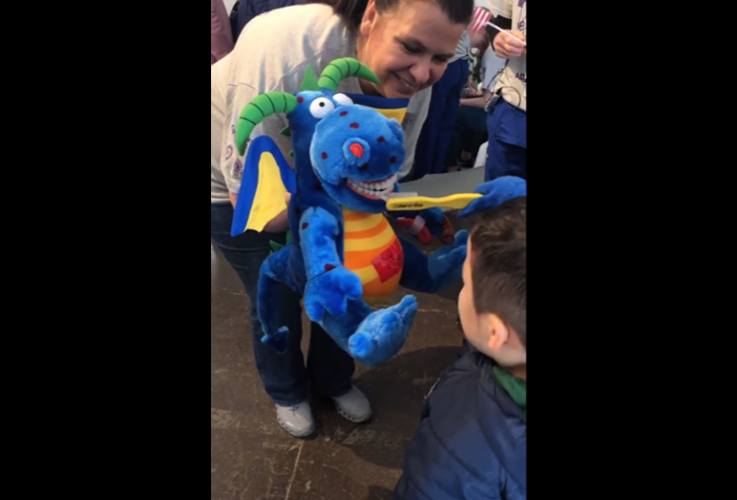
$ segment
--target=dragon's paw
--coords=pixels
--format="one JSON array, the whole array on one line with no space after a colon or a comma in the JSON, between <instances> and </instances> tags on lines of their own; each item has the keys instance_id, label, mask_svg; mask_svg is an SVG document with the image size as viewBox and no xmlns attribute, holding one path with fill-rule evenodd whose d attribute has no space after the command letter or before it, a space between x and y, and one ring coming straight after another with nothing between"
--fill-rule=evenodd
<instances>
[{"instance_id":1,"label":"dragon's paw","mask_svg":"<svg viewBox=\"0 0 737 500\"><path fill-rule=\"evenodd\" d=\"M365 318L358 327L356 331L349 339L348 345L350 354L359 361L367 365L372 366L382 363L390 358L399 351L404 343L411 326L417 310L417 299L411 295L407 295L396 305L374 311Z\"/></svg>"},{"instance_id":2,"label":"dragon's paw","mask_svg":"<svg viewBox=\"0 0 737 500\"><path fill-rule=\"evenodd\" d=\"M475 191L483 196L473 201L465 208L458 213L463 217L475 214L498 206L510 199L518 197L526 196L526 180L522 178L514 176L503 176L479 185Z\"/></svg>"},{"instance_id":3,"label":"dragon's paw","mask_svg":"<svg viewBox=\"0 0 737 500\"><path fill-rule=\"evenodd\" d=\"M360 298L363 294L363 288L358 276L344 267L340 266L332 268L308 281L304 293L304 304L308 317L313 321L318 322L323 319L325 312L331 315L340 315L345 313L347 309L347 300Z\"/></svg>"}]
</instances>

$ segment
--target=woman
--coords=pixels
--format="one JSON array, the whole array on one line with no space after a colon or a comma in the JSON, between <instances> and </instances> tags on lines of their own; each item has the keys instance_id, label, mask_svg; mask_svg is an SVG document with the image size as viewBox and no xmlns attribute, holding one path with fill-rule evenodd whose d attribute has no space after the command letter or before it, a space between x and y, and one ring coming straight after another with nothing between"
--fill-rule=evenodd
<instances>
[{"instance_id":1,"label":"woman","mask_svg":"<svg viewBox=\"0 0 737 500\"><path fill-rule=\"evenodd\" d=\"M340 349L318 325L312 323L309 353L306 368L300 348L301 328L299 298L286 288L273 301L290 330L288 351L280 354L260 342L260 329L254 307L259 266L270 251L269 240L285 241L286 217L284 213L267 225L263 234L249 231L235 238L229 236L234 204L242 175L243 157L238 156L234 141L236 122L241 110L255 95L276 90L298 93L306 68L310 66L318 73L333 59L346 56L355 57L372 69L382 82L378 85L354 79L344 80L338 89L342 92L360 92L392 98L411 98L403 125L407 155L402 174L411 166L414 148L429 102L429 87L441 77L470 18L473 0L334 0L278 9L256 17L246 25L231 53L211 68L211 238L241 277L252 304L252 339L257 367L266 391L275 403L278 423L293 436L304 437L315 431L314 421L308 400L308 390L333 399L340 414L352 422L363 422L371 416L370 404L364 395L350 383L355 366L351 357ZM255 127L251 137L267 134L276 141L287 159L291 148L290 140L280 133L288 125L285 117L274 114Z\"/></svg>"}]
</instances>

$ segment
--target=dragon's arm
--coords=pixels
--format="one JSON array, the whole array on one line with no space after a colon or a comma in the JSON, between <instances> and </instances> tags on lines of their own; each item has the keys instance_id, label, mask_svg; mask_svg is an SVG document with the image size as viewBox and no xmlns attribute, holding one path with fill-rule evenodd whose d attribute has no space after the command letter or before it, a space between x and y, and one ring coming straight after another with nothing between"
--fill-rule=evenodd
<instances>
[{"instance_id":1,"label":"dragon's arm","mask_svg":"<svg viewBox=\"0 0 737 500\"><path fill-rule=\"evenodd\" d=\"M321 321L326 311L331 315L345 314L348 298L360 298L363 293L361 282L356 274L346 269L338 252L336 240L339 236L339 224L337 219L326 210L320 207L310 207L301 215L299 225L300 245L304 261L307 280L304 296L304 301L306 312L312 321Z\"/></svg>"}]
</instances>

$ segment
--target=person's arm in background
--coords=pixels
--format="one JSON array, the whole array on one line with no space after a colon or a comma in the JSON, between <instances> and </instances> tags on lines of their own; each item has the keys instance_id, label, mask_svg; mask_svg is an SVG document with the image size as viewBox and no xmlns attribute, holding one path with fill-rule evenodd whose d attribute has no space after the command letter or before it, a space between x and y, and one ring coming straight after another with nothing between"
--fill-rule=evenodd
<instances>
[{"instance_id":1,"label":"person's arm in background","mask_svg":"<svg viewBox=\"0 0 737 500\"><path fill-rule=\"evenodd\" d=\"M522 56L526 51L525 36L521 31L515 30L511 30L509 33L497 31L492 41L492 48L497 55L506 59ZM509 23L511 26L511 21Z\"/></svg>"},{"instance_id":2,"label":"person's arm in background","mask_svg":"<svg viewBox=\"0 0 737 500\"><path fill-rule=\"evenodd\" d=\"M211 65L226 55L233 49L233 39L228 15L223 0L211 0Z\"/></svg>"},{"instance_id":3,"label":"person's arm in background","mask_svg":"<svg viewBox=\"0 0 737 500\"><path fill-rule=\"evenodd\" d=\"M460 103L461 106L482 108L485 108L489 101L491 97L491 93L486 89L482 89L482 94L479 96L465 98L461 98Z\"/></svg>"},{"instance_id":4,"label":"person's arm in background","mask_svg":"<svg viewBox=\"0 0 737 500\"><path fill-rule=\"evenodd\" d=\"M525 43L526 37L521 31L515 30L511 30L512 20L512 1L496 1L491 3L491 11L494 16L493 23L506 30L510 30L509 33L504 32L502 33L490 26L485 26L491 38L491 47L498 56L507 59L521 56L526 50Z\"/></svg>"}]
</instances>

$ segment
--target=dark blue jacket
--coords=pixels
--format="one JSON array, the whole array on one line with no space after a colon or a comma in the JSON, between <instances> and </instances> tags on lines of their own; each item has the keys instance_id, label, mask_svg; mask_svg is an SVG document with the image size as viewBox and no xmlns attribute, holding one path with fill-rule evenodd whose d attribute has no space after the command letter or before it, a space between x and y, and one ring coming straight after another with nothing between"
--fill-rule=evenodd
<instances>
[{"instance_id":1,"label":"dark blue jacket","mask_svg":"<svg viewBox=\"0 0 737 500\"><path fill-rule=\"evenodd\" d=\"M420 425L406 452L403 474L396 487L395 499L449 500L470 499L500 499L517 500L526 498L526 417L523 411L496 381L491 370L493 361L477 351L469 351L441 375L426 400Z\"/></svg>"}]
</instances>

